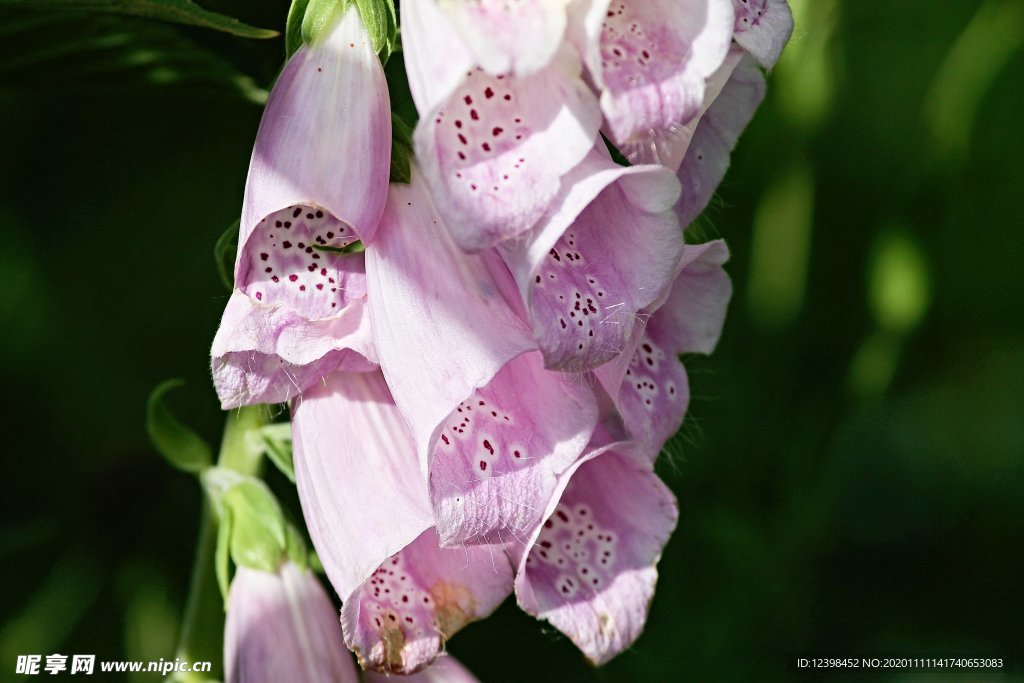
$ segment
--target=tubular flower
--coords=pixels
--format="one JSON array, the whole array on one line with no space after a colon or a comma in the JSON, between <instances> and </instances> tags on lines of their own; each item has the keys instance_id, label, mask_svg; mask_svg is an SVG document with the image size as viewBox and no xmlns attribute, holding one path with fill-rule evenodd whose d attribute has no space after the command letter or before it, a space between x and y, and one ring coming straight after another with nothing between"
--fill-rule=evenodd
<instances>
[{"instance_id":1,"label":"tubular flower","mask_svg":"<svg viewBox=\"0 0 1024 683\"><path fill-rule=\"evenodd\" d=\"M642 332L636 339L633 353L624 369L619 365L617 375L604 375L600 378L613 377L611 394L615 408L632 443L632 451L653 463L665 442L681 427L689 403L689 386L686 371L678 355L688 353L712 354L720 336L732 290L730 279L722 267L728 257L728 250L722 240L699 245L688 245L685 249L682 267L665 302L651 314Z\"/></svg>"},{"instance_id":2,"label":"tubular flower","mask_svg":"<svg viewBox=\"0 0 1024 683\"><path fill-rule=\"evenodd\" d=\"M351 658L341 645L341 632L333 605L314 574L290 562L284 562L275 574L239 566L229 591L224 649L226 683L276 683L287 680L299 683L358 683L358 677Z\"/></svg>"},{"instance_id":3,"label":"tubular flower","mask_svg":"<svg viewBox=\"0 0 1024 683\"><path fill-rule=\"evenodd\" d=\"M521 292L535 340L548 368L575 372L592 369L616 357L626 347L638 312L652 304L666 289L677 266L683 250L683 232L672 209L679 196L679 183L668 170L657 166L619 167L598 147L565 177L555 202L533 230L522 239L503 245L501 250Z\"/></svg>"},{"instance_id":4,"label":"tubular flower","mask_svg":"<svg viewBox=\"0 0 1024 683\"><path fill-rule=\"evenodd\" d=\"M393 185L377 239L366 252L370 311L380 362L397 405L410 426L421 466L428 479L429 494L442 546L499 542L536 524L540 504L554 487L557 475L581 455L597 422L597 397L590 385L578 377L545 371L542 358L522 317L523 308L514 281L495 250L467 255L454 244L433 205L419 173L414 168L411 186Z\"/></svg>"},{"instance_id":5,"label":"tubular flower","mask_svg":"<svg viewBox=\"0 0 1024 683\"><path fill-rule=\"evenodd\" d=\"M414 135L417 157L439 209L449 225L456 242L465 250L477 251L525 232L538 220L556 196L560 179L590 152L601 120L597 102L580 78L581 60L567 44L561 44L546 66L527 75L487 72L461 41L448 18L431 0L408 0L403 5L403 48L411 90L421 118ZM555 3L536 2L537 7ZM493 32L482 37L492 41ZM532 3L511 3L528 7Z\"/></svg>"},{"instance_id":6,"label":"tubular flower","mask_svg":"<svg viewBox=\"0 0 1024 683\"><path fill-rule=\"evenodd\" d=\"M590 80L598 91L607 131L615 144L626 145L656 140L689 121L699 113L705 90L705 82L722 64L732 38L734 12L730 0L648 0L641 2L626 0L593 0L577 5L583 15L577 19L574 37L586 64Z\"/></svg>"},{"instance_id":7,"label":"tubular flower","mask_svg":"<svg viewBox=\"0 0 1024 683\"><path fill-rule=\"evenodd\" d=\"M214 383L224 409L246 404L285 401L334 369L366 370L375 361L365 311L365 279L362 253L344 253L353 242L372 238L384 204L390 163L390 105L384 73L354 4L314 45L301 47L289 61L271 93L260 126L249 169L242 214L235 271L235 286L212 348Z\"/></svg>"},{"instance_id":8,"label":"tubular flower","mask_svg":"<svg viewBox=\"0 0 1024 683\"><path fill-rule=\"evenodd\" d=\"M413 442L379 372L362 373L336 373L304 393L293 407L295 470L300 499L310 535L332 585L343 600L342 621L345 643L354 651L363 667L391 673L411 673L431 663L442 651L445 640L469 622L488 616L512 590L512 567L500 548L477 546L465 549L441 549L433 523L426 489Z\"/></svg>"},{"instance_id":9,"label":"tubular flower","mask_svg":"<svg viewBox=\"0 0 1024 683\"><path fill-rule=\"evenodd\" d=\"M570 638L594 664L603 664L634 642L642 631L657 578L656 565L677 520L677 503L671 492L646 465L627 455L629 443L608 443L604 436L604 445L597 445L562 476L558 491L546 507L547 519L534 530L524 548L515 549L521 554L515 586L519 606L525 611L552 624Z\"/></svg>"},{"instance_id":10,"label":"tubular flower","mask_svg":"<svg viewBox=\"0 0 1024 683\"><path fill-rule=\"evenodd\" d=\"M772 68L778 60L784 47L791 37L794 26L792 13L786 0L732 0L735 10L735 20L734 37L737 43L752 55L760 65L766 68Z\"/></svg>"}]
</instances>

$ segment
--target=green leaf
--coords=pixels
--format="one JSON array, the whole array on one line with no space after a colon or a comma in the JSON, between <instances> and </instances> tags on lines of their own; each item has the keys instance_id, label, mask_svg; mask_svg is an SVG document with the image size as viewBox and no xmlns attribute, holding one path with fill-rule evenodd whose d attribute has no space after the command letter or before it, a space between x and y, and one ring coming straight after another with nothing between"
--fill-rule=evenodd
<instances>
[{"instance_id":1,"label":"green leaf","mask_svg":"<svg viewBox=\"0 0 1024 683\"><path fill-rule=\"evenodd\" d=\"M214 248L214 256L218 273L226 288L231 292L234 288L234 269L240 221L236 220L219 236Z\"/></svg>"},{"instance_id":2,"label":"green leaf","mask_svg":"<svg viewBox=\"0 0 1024 683\"><path fill-rule=\"evenodd\" d=\"M291 426L287 423L267 425L261 429L261 436L264 442L266 455L274 464L291 482L295 483Z\"/></svg>"},{"instance_id":3,"label":"green leaf","mask_svg":"<svg viewBox=\"0 0 1024 683\"><path fill-rule=\"evenodd\" d=\"M294 525L288 524L286 529L287 535L287 541L286 551L289 558L296 565L303 569L309 568L309 554L306 547L306 543L302 535Z\"/></svg>"},{"instance_id":4,"label":"green leaf","mask_svg":"<svg viewBox=\"0 0 1024 683\"><path fill-rule=\"evenodd\" d=\"M277 37L279 32L250 26L230 17L206 10L189 0L0 0L0 7L27 9L82 10L115 13L202 27L224 32L241 37L261 39Z\"/></svg>"},{"instance_id":5,"label":"green leaf","mask_svg":"<svg viewBox=\"0 0 1024 683\"><path fill-rule=\"evenodd\" d=\"M164 396L171 390L184 384L181 379L172 379L164 382L157 386L150 395L148 400L146 425L149 436L153 444L169 463L180 470L191 473L201 473L212 465L212 450L208 444L192 430L182 424L170 413L164 402Z\"/></svg>"},{"instance_id":6,"label":"green leaf","mask_svg":"<svg viewBox=\"0 0 1024 683\"><path fill-rule=\"evenodd\" d=\"M394 50L398 32L396 15L393 0L354 0L368 33L371 38L374 50L381 56L382 61L386 63L388 59Z\"/></svg>"},{"instance_id":7,"label":"green leaf","mask_svg":"<svg viewBox=\"0 0 1024 683\"><path fill-rule=\"evenodd\" d=\"M288 13L286 25L285 38L286 55L289 59L299 48L303 43L302 31L303 19L305 15L309 0L293 0Z\"/></svg>"},{"instance_id":8,"label":"green leaf","mask_svg":"<svg viewBox=\"0 0 1024 683\"><path fill-rule=\"evenodd\" d=\"M272 493L261 480L253 477L244 477L224 492L224 507L230 510L232 525L230 541L231 555L236 565L246 566L269 572L276 572L287 545L286 528L282 510Z\"/></svg>"}]
</instances>

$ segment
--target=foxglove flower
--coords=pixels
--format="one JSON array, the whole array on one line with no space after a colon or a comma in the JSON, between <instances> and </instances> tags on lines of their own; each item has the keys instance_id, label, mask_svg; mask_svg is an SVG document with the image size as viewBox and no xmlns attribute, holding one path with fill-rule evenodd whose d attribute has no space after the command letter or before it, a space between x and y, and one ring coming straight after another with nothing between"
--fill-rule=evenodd
<instances>
[{"instance_id":1,"label":"foxglove flower","mask_svg":"<svg viewBox=\"0 0 1024 683\"><path fill-rule=\"evenodd\" d=\"M623 167L611 161L602 145L565 176L555 202L529 235L500 247L521 291L536 342L548 368L569 371L587 371L611 360L625 349L639 311L648 307L666 291L679 264L683 248L683 231L672 209L681 191L673 172L658 166Z\"/></svg>"},{"instance_id":2,"label":"foxglove flower","mask_svg":"<svg viewBox=\"0 0 1024 683\"><path fill-rule=\"evenodd\" d=\"M671 492L652 471L650 465L624 454L630 444L606 442L594 448L561 477L559 489L546 507L547 519L534 530L521 553L515 587L521 609L550 623L570 638L594 664L603 664L640 637L657 581L656 565L677 520L677 503Z\"/></svg>"},{"instance_id":3,"label":"foxglove flower","mask_svg":"<svg viewBox=\"0 0 1024 683\"><path fill-rule=\"evenodd\" d=\"M421 119L415 132L415 151L442 215L446 218L457 243L465 250L477 251L525 232L538 220L556 196L560 178L583 159L592 147L601 120L598 104L581 79L579 58L567 44L562 44L543 68L526 75L487 72L464 44L448 18L431 0L408 0L403 5L403 45L410 86ZM558 4L551 0L514 4L544 6Z\"/></svg>"},{"instance_id":4,"label":"foxglove flower","mask_svg":"<svg viewBox=\"0 0 1024 683\"><path fill-rule=\"evenodd\" d=\"M737 43L753 56L762 67L771 68L778 60L784 47L791 37L794 26L792 13L786 0L732 0L735 8L735 20L734 37Z\"/></svg>"},{"instance_id":5,"label":"foxglove flower","mask_svg":"<svg viewBox=\"0 0 1024 683\"><path fill-rule=\"evenodd\" d=\"M642 3L623 0L594 0L576 6L583 15L577 19L574 40L584 58L590 79L601 96L601 106L609 135L619 145L642 143L661 137L698 114L704 97L705 81L722 65L732 38L734 11L730 0L648 0Z\"/></svg>"},{"instance_id":6,"label":"foxglove flower","mask_svg":"<svg viewBox=\"0 0 1024 683\"><path fill-rule=\"evenodd\" d=\"M581 378L547 371L523 317L523 309L515 283L495 250L466 255L451 239L426 190L421 175L414 169L411 185L393 185L376 240L366 252L370 310L381 366L397 405L410 426L423 472L428 476L430 500L442 545L448 547L474 543L499 543L534 526L559 474L581 455L597 422L597 398L592 386Z\"/></svg>"},{"instance_id":7,"label":"foxglove flower","mask_svg":"<svg viewBox=\"0 0 1024 683\"><path fill-rule=\"evenodd\" d=\"M446 640L469 622L488 616L512 590L512 567L500 548L487 546L448 550L440 548L430 511L425 476L420 469L413 441L380 373L334 373L296 399L293 409L293 431L296 480L307 528L330 581L343 600L342 621L345 641L365 668L394 673L411 673L429 664L439 655Z\"/></svg>"},{"instance_id":8,"label":"foxglove flower","mask_svg":"<svg viewBox=\"0 0 1024 683\"><path fill-rule=\"evenodd\" d=\"M439 658L432 664L418 673L407 676L402 679L406 683L479 683L479 681L468 669L452 656L448 655ZM386 683L395 680L388 676L371 671L366 671L362 677L364 683Z\"/></svg>"},{"instance_id":9,"label":"foxglove flower","mask_svg":"<svg viewBox=\"0 0 1024 683\"><path fill-rule=\"evenodd\" d=\"M272 91L261 122L250 165L241 220L235 274L235 285L212 349L214 382L224 409L251 403L285 401L335 369L370 370L374 358L365 311L365 278L362 253L343 253L353 242L372 238L385 201L390 163L390 106L384 73L354 4L311 46L303 46L290 59Z\"/></svg>"},{"instance_id":10,"label":"foxglove flower","mask_svg":"<svg viewBox=\"0 0 1024 683\"><path fill-rule=\"evenodd\" d=\"M699 245L688 245L685 250L681 270L664 302L650 316L641 334L637 337L634 350L627 365L618 368L619 374L598 373L599 378L616 388L609 392L631 443L629 452L652 464L663 445L681 426L688 406L689 388L686 371L678 355L686 353L712 354L720 336L732 290L731 281L722 266L728 258L728 250L722 240ZM606 369L615 372L615 365L609 365Z\"/></svg>"},{"instance_id":11,"label":"foxglove flower","mask_svg":"<svg viewBox=\"0 0 1024 683\"><path fill-rule=\"evenodd\" d=\"M358 677L351 658L342 646L342 636L335 609L320 583L312 573L290 562L284 562L275 574L239 566L229 592L225 633L224 656L226 683L278 683L282 681L294 681L298 683L358 683Z\"/></svg>"}]
</instances>

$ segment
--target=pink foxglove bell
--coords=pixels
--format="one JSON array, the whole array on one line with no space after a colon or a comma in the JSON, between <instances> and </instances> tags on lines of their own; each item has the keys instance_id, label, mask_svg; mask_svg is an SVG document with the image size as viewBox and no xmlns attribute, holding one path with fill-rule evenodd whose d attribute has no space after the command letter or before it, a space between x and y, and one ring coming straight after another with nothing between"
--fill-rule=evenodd
<instances>
[{"instance_id":1,"label":"pink foxglove bell","mask_svg":"<svg viewBox=\"0 0 1024 683\"><path fill-rule=\"evenodd\" d=\"M311 572L285 561L275 574L239 566L229 592L225 633L225 679L227 683L278 683L283 680L301 683L359 683L352 659L344 647L336 610L319 582Z\"/></svg>"},{"instance_id":2,"label":"pink foxglove bell","mask_svg":"<svg viewBox=\"0 0 1024 683\"><path fill-rule=\"evenodd\" d=\"M373 237L387 193L391 137L389 99L384 73L354 4L310 46L303 46L290 59L270 95L253 150L240 225L234 287L212 348L213 380L224 409L252 403L286 401L333 369L370 369L374 356L365 309L365 279L362 254L343 252L353 242Z\"/></svg>"}]
</instances>

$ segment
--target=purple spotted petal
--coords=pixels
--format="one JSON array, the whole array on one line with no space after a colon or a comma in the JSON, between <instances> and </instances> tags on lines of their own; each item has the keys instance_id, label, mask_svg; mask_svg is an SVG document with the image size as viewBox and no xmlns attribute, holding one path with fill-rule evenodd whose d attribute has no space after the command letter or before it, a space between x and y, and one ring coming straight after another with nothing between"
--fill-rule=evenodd
<instances>
[{"instance_id":1,"label":"purple spotted petal","mask_svg":"<svg viewBox=\"0 0 1024 683\"><path fill-rule=\"evenodd\" d=\"M403 678L404 683L480 683L478 679L463 665L451 655L439 657L436 661L421 671ZM364 683L388 683L394 680L389 676L371 671L365 671L362 677Z\"/></svg>"},{"instance_id":2,"label":"purple spotted petal","mask_svg":"<svg viewBox=\"0 0 1024 683\"><path fill-rule=\"evenodd\" d=\"M477 251L518 235L529 229L543 214L558 191L559 178L583 159L592 147L601 118L596 101L579 77L579 59L566 47L542 70L525 77L492 76L479 69L467 71L464 80L439 107L422 113L415 135L417 156L441 214L445 216L456 242L466 251Z\"/></svg>"},{"instance_id":3,"label":"purple spotted petal","mask_svg":"<svg viewBox=\"0 0 1024 683\"><path fill-rule=\"evenodd\" d=\"M687 246L683 259L684 265L664 304L651 315L621 380L617 393L613 392L615 407L630 439L635 442L632 450L641 460L653 463L663 445L681 426L687 409L690 395L687 374L678 354L695 352L708 354L712 352L720 335L732 289L730 280L721 265L729 258L724 242L720 240L700 245Z\"/></svg>"},{"instance_id":4,"label":"purple spotted petal","mask_svg":"<svg viewBox=\"0 0 1024 683\"><path fill-rule=\"evenodd\" d=\"M412 673L428 665L442 653L445 641L467 624L486 617L511 593L513 578L512 566L501 547L484 546L456 549L440 549L434 531L428 530L399 553L388 559L353 593L345 598L342 614L342 625L346 642L366 669L398 674Z\"/></svg>"},{"instance_id":5,"label":"purple spotted petal","mask_svg":"<svg viewBox=\"0 0 1024 683\"><path fill-rule=\"evenodd\" d=\"M476 0L472 2L461 0L439 0L438 4L442 7L474 56L476 63L490 74L514 73L518 75L528 75L546 66L556 52L565 32L567 0Z\"/></svg>"},{"instance_id":6,"label":"purple spotted petal","mask_svg":"<svg viewBox=\"0 0 1024 683\"><path fill-rule=\"evenodd\" d=\"M456 247L433 205L420 173L414 168L411 185L392 185L377 239L366 251L370 312L381 364L396 402L411 427L425 473L443 421L478 388L487 384L509 360L536 347L524 322L511 306L519 300L513 281L498 256L491 251L469 256Z\"/></svg>"},{"instance_id":7,"label":"purple spotted petal","mask_svg":"<svg viewBox=\"0 0 1024 683\"><path fill-rule=\"evenodd\" d=\"M274 574L239 566L232 582L229 594L224 639L225 683L278 683L283 680L298 683L358 683L359 679L351 658L341 645L342 635L336 611L322 586L312 573L286 561Z\"/></svg>"},{"instance_id":8,"label":"purple spotted petal","mask_svg":"<svg viewBox=\"0 0 1024 683\"><path fill-rule=\"evenodd\" d=\"M698 123L678 173L683 189L677 210L684 225L691 223L706 207L728 168L731 153L739 137L763 99L765 92L764 76L751 58L745 57L735 69L721 92Z\"/></svg>"},{"instance_id":9,"label":"purple spotted petal","mask_svg":"<svg viewBox=\"0 0 1024 683\"><path fill-rule=\"evenodd\" d=\"M385 201L390 165L390 103L383 70L354 4L317 45L301 47L288 62L273 89L264 112L250 164L241 221L239 244L244 245L265 218L288 207L303 205L318 207L349 227L361 240L371 239Z\"/></svg>"},{"instance_id":10,"label":"purple spotted petal","mask_svg":"<svg viewBox=\"0 0 1024 683\"><path fill-rule=\"evenodd\" d=\"M621 167L596 150L568 174L552 207L528 238L502 246L503 254L521 289L535 336L548 368L576 371L588 370L608 361L624 350L637 314L668 289L682 253L683 232L671 207L678 197L679 185L670 170L654 166Z\"/></svg>"},{"instance_id":11,"label":"purple spotted petal","mask_svg":"<svg viewBox=\"0 0 1024 683\"><path fill-rule=\"evenodd\" d=\"M698 114L704 97L705 80L719 68L731 43L734 16L730 0L650 0L632 3L621 0L593 1L584 18L585 44L581 48L592 80L601 93L601 106L609 133L617 144L644 142L688 121Z\"/></svg>"},{"instance_id":12,"label":"purple spotted petal","mask_svg":"<svg viewBox=\"0 0 1024 683\"><path fill-rule=\"evenodd\" d=\"M320 209L296 205L277 212L260 221L239 253L235 290L228 303L212 347L212 366L215 387L225 409L247 404L287 401L335 370L364 371L372 368L375 358L366 309L366 280L363 254L337 252L356 239L352 230Z\"/></svg>"},{"instance_id":13,"label":"purple spotted petal","mask_svg":"<svg viewBox=\"0 0 1024 683\"><path fill-rule=\"evenodd\" d=\"M792 13L786 0L732 0L735 7L735 28L734 35L736 42L744 48L764 67L771 68L777 61L785 45L791 37L794 26Z\"/></svg>"},{"instance_id":14,"label":"purple spotted petal","mask_svg":"<svg viewBox=\"0 0 1024 683\"><path fill-rule=\"evenodd\" d=\"M426 483L418 465L414 444L379 372L373 373L335 373L306 392L295 404L292 414L296 482L308 530L327 574L338 594L344 597L357 588L385 559L400 551L433 524L426 493Z\"/></svg>"},{"instance_id":15,"label":"purple spotted petal","mask_svg":"<svg viewBox=\"0 0 1024 683\"><path fill-rule=\"evenodd\" d=\"M518 357L503 368L491 382L463 400L443 424L430 469L430 495L442 544L448 548L470 543L508 543L523 538L540 521L543 507L557 485L557 477L581 455L597 423L597 405L594 391L582 378L544 371L540 354L532 353Z\"/></svg>"},{"instance_id":16,"label":"purple spotted petal","mask_svg":"<svg viewBox=\"0 0 1024 683\"><path fill-rule=\"evenodd\" d=\"M602 664L630 646L642 633L657 577L656 565L678 518L675 497L647 466L621 454L618 444L597 449L563 477L563 491L552 500L548 518L531 538L517 573L516 594L520 606L527 612L550 623L568 636L594 664Z\"/></svg>"}]
</instances>

